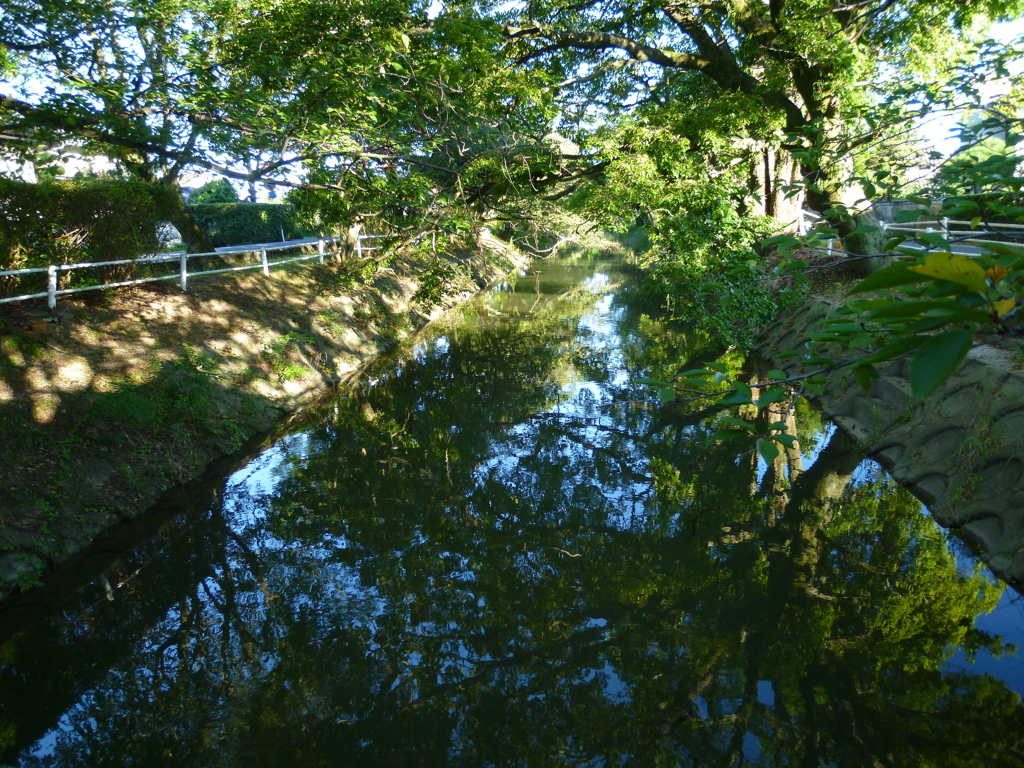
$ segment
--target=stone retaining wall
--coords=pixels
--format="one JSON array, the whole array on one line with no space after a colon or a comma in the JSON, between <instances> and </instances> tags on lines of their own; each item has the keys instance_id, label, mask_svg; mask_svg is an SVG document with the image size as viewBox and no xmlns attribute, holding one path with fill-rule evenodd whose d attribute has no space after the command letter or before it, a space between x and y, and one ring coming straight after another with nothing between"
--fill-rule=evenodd
<instances>
[{"instance_id":1,"label":"stone retaining wall","mask_svg":"<svg viewBox=\"0 0 1024 768\"><path fill-rule=\"evenodd\" d=\"M981 346L973 350L959 371L922 403L912 397L908 379L909 361L904 359L880 368L882 375L865 394L847 369L834 373L819 404L828 415L855 438L869 456L879 461L894 477L925 503L942 526L953 529L978 553L996 575L1019 589L1024 587L1024 372L1021 359L1002 350ZM801 348L808 333L833 307L824 301L815 301L770 325L762 334L758 352L770 358L786 350ZM772 363L792 374L796 370L791 358Z\"/></svg>"}]
</instances>

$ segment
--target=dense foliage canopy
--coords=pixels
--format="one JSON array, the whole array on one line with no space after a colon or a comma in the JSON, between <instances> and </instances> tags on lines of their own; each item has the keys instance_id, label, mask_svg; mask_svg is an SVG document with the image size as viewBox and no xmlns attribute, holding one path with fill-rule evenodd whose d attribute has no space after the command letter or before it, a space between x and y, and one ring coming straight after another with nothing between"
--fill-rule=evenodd
<instances>
[{"instance_id":1,"label":"dense foliage canopy","mask_svg":"<svg viewBox=\"0 0 1024 768\"><path fill-rule=\"evenodd\" d=\"M498 26L454 11L430 23L423 2L305 2L189 0L43 3L17 0L0 10L0 42L10 74L0 93L3 149L27 158L70 139L113 158L134 177L176 188L185 172L203 170L241 181L299 188L316 197L325 227L336 226L356 212L379 214L387 203L404 212L462 208L481 213L502 190L491 170L508 176L541 177L553 154L543 139L552 115L535 100L521 96L523 76L500 66ZM540 166L506 170L510 154L526 147L526 154L541 154ZM195 234L188 225L175 222L187 238Z\"/></svg>"},{"instance_id":2,"label":"dense foliage canopy","mask_svg":"<svg viewBox=\"0 0 1024 768\"><path fill-rule=\"evenodd\" d=\"M918 195L922 211L964 219L974 228L1016 220L1021 182L1015 146L1021 120L1019 87L994 104L981 86L1002 75L1022 48L995 44L982 34L989 22L1019 17L1022 0L796 0L632 3L615 0L535 0L499 3L458 0L430 7L423 0L389 1L68 0L58 4L13 0L0 11L0 63L8 77L0 92L0 149L29 158L71 139L109 155L131 176L176 191L183 173L202 170L247 183L292 188L289 198L309 229L332 229L371 217L394 229L455 235L498 220L508 234L544 202L572 206L608 227L647 227L652 245L645 258L655 285L684 317L713 325L733 343L745 340L729 320L740 313L755 324L777 312L778 298L765 281L766 265L792 278L808 266L797 247L839 243L847 253L871 257L885 253L869 207L874 198L926 192L916 180L931 159L913 136L912 119L970 106L977 141L941 167L930 192L948 199L943 212ZM1015 249L982 250L965 279L945 237L922 242L931 262L897 267L859 289L891 289L922 282L914 314L889 308L902 294L850 306L830 337L844 349L835 364L854 365L867 383L875 362L928 346L929 333L957 333L940 346L940 370L952 369L978 335L1013 339L1023 265ZM183 204L168 213L193 248L207 244ZM805 209L821 223L802 240ZM782 263L765 261L772 246L781 252Z\"/></svg>"}]
</instances>

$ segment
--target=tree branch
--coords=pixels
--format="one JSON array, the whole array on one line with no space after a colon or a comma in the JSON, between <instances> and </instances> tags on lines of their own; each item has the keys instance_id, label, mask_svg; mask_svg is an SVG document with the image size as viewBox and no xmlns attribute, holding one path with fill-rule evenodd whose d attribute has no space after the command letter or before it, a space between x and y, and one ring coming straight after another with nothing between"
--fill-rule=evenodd
<instances>
[{"instance_id":1,"label":"tree branch","mask_svg":"<svg viewBox=\"0 0 1024 768\"><path fill-rule=\"evenodd\" d=\"M521 61L525 62L554 51L567 49L586 50L622 50L638 63L651 62L663 67L696 70L702 70L709 65L710 61L703 57L683 52L676 52L648 45L620 36L604 32L579 32L558 30L547 24L533 24L522 27L507 26L502 30L508 41L538 39L552 41L550 45L525 55Z\"/></svg>"}]
</instances>

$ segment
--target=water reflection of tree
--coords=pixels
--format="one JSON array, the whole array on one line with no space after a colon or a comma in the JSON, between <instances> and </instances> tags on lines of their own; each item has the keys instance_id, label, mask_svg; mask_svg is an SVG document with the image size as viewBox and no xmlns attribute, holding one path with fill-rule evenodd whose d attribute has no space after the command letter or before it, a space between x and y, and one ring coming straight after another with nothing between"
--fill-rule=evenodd
<instances>
[{"instance_id":1,"label":"water reflection of tree","mask_svg":"<svg viewBox=\"0 0 1024 768\"><path fill-rule=\"evenodd\" d=\"M115 631L119 611L164 603L174 607L140 626L105 676L67 716L69 727L51 764L302 765L557 765L626 764L737 765L1017 765L1024 716L1018 698L989 677L942 673L953 648L1000 650L998 643L973 629L975 615L993 606L999 592L978 575L961 575L940 534L910 496L884 479L852 478L861 457L841 433L835 433L814 464L800 472L791 453L761 473L749 445L706 445L716 416L643 408L643 396L584 349L586 343L557 311L535 323L460 335L445 354L424 356L324 416L290 444L275 492L266 498L235 494L210 511L202 536L211 569L189 580L183 566L165 563L166 578L138 583L131 598L111 605L88 629L102 639ZM566 359L579 361L601 390L560 403ZM636 360L669 358L632 342Z\"/></svg>"}]
</instances>

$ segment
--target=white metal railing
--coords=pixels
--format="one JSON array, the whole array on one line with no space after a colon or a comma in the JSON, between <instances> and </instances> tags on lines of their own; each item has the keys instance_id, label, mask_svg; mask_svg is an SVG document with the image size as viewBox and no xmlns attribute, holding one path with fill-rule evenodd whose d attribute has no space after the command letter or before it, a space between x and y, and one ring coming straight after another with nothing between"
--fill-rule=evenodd
<instances>
[{"instance_id":1,"label":"white metal railing","mask_svg":"<svg viewBox=\"0 0 1024 768\"><path fill-rule=\"evenodd\" d=\"M987 239L983 236L1001 235L1006 230L1024 231L1024 224L997 224L986 230L970 229L951 229L949 225L973 225L972 221L952 219L945 217L932 223L939 226L931 226L929 221L908 223L904 225L890 224L886 222L880 222L879 228L884 233L890 232L914 234L931 233L941 233L945 239L956 238L952 246L954 250L958 246L982 246L992 244L1003 244L1003 241ZM820 222L823 218L813 212L801 209L797 223L799 236L804 236ZM829 240L828 250L831 257L835 246L835 240ZM927 210L922 209L921 216L928 216ZM980 235L983 237L971 237L971 235Z\"/></svg>"},{"instance_id":2,"label":"white metal railing","mask_svg":"<svg viewBox=\"0 0 1024 768\"><path fill-rule=\"evenodd\" d=\"M972 225L973 221L957 220L946 217L934 222L940 226L931 226L931 222L915 222L904 225L890 224L882 222L880 227L883 233L888 232L920 234L921 233L941 233L945 240L955 239L955 245L974 246L982 246L992 244L1002 244L1003 241L989 239L985 236L998 236L1006 230L1014 230L1024 232L1024 225L1012 224L998 224L986 230L970 229L951 229L949 225ZM971 235L981 235L975 238Z\"/></svg>"},{"instance_id":3,"label":"white metal railing","mask_svg":"<svg viewBox=\"0 0 1024 768\"><path fill-rule=\"evenodd\" d=\"M47 273L47 291L0 298L0 304L46 297L49 309L55 309L58 296L122 287L160 281L178 280L181 290L186 292L189 278L210 275L259 269L268 277L272 267L315 259L322 265L326 254L325 241L321 236L317 241L317 252L284 259L270 260L268 254L275 251L290 250L303 247L312 243L265 246L249 251L230 251L195 253L184 252L125 260L56 264L40 267L0 271L0 277ZM126 265L142 266L177 263L178 269L176 273L94 285L59 289L59 276L61 272ZM260 257L260 263L207 270L188 270L188 259L195 259L258 252ZM356 250L359 259L367 252L380 249L386 246L362 247L363 240L393 237L395 235L360 235L357 241ZM330 253L337 253L336 247Z\"/></svg>"},{"instance_id":4,"label":"white metal railing","mask_svg":"<svg viewBox=\"0 0 1024 768\"><path fill-rule=\"evenodd\" d=\"M822 217L815 213L802 208L799 210L798 227L798 236L805 236L817 223Z\"/></svg>"},{"instance_id":5,"label":"white metal railing","mask_svg":"<svg viewBox=\"0 0 1024 768\"><path fill-rule=\"evenodd\" d=\"M357 240L356 247L356 254L358 258L363 258L364 254L375 250L379 250L385 246L379 246L363 247L362 244L364 240L369 240L383 238L392 238L396 236L392 235L368 235L360 234Z\"/></svg>"}]
</instances>

